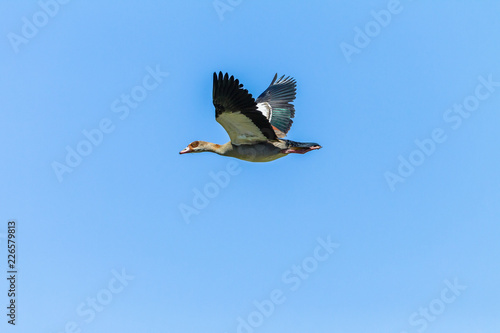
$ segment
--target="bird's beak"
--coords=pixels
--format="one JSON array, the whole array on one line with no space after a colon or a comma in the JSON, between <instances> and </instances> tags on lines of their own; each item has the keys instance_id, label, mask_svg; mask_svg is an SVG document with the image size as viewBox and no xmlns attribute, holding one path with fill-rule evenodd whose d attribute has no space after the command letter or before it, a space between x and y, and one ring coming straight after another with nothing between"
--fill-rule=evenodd
<instances>
[{"instance_id":1,"label":"bird's beak","mask_svg":"<svg viewBox=\"0 0 500 333\"><path fill-rule=\"evenodd\" d=\"M189 146L187 147L178 153L180 154L191 153L192 151Z\"/></svg>"}]
</instances>

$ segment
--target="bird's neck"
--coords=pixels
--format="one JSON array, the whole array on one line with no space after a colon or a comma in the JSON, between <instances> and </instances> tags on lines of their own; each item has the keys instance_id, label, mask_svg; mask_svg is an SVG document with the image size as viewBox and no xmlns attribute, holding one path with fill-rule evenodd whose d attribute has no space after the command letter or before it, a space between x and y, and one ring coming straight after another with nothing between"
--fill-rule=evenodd
<instances>
[{"instance_id":1,"label":"bird's neck","mask_svg":"<svg viewBox=\"0 0 500 333\"><path fill-rule=\"evenodd\" d=\"M221 155L226 155L230 150L231 152L232 148L231 142L229 142L223 145L213 143L209 143L207 146L205 151L212 152Z\"/></svg>"}]
</instances>

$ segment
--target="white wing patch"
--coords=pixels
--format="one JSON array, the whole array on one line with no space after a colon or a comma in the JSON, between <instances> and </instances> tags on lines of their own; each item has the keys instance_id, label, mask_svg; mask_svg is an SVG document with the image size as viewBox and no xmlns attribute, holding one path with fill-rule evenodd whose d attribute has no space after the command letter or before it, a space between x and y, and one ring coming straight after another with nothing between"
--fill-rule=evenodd
<instances>
[{"instance_id":1,"label":"white wing patch","mask_svg":"<svg viewBox=\"0 0 500 333\"><path fill-rule=\"evenodd\" d=\"M267 102L257 103L257 110L261 112L268 120L270 120L272 115L272 109L269 103Z\"/></svg>"},{"instance_id":2,"label":"white wing patch","mask_svg":"<svg viewBox=\"0 0 500 333\"><path fill-rule=\"evenodd\" d=\"M258 127L246 116L239 112L226 112L219 115L216 120L221 124L229 135L232 143L236 145L249 144L253 144L259 142L267 141L268 140L262 133Z\"/></svg>"}]
</instances>

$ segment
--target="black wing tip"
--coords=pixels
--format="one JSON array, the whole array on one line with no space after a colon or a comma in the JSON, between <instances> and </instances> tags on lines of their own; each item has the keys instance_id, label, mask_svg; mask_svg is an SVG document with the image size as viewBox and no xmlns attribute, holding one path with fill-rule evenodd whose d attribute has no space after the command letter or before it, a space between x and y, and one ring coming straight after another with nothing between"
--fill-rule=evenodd
<instances>
[{"instance_id":1,"label":"black wing tip","mask_svg":"<svg viewBox=\"0 0 500 333\"><path fill-rule=\"evenodd\" d=\"M213 102L216 107L216 117L221 113L227 110L234 109L233 112L240 107L240 111L247 110L245 111L256 109L256 105L255 100L251 94L249 93L247 89L243 88L243 84L240 84L239 80L235 79L233 75L229 76L230 75L219 70L219 73L214 72L213 95Z\"/></svg>"},{"instance_id":2,"label":"black wing tip","mask_svg":"<svg viewBox=\"0 0 500 333\"><path fill-rule=\"evenodd\" d=\"M221 84L231 84L234 82L239 88L243 88L243 84L240 84L238 79L235 78L234 75L229 76L228 72L224 73L221 71L219 71L218 75L217 72L214 72L214 83L215 85L218 81L220 85Z\"/></svg>"},{"instance_id":3,"label":"black wing tip","mask_svg":"<svg viewBox=\"0 0 500 333\"><path fill-rule=\"evenodd\" d=\"M217 72L219 73L215 72L214 73L214 77L218 77L219 78L224 76L222 75L224 75L222 71Z\"/></svg>"}]
</instances>

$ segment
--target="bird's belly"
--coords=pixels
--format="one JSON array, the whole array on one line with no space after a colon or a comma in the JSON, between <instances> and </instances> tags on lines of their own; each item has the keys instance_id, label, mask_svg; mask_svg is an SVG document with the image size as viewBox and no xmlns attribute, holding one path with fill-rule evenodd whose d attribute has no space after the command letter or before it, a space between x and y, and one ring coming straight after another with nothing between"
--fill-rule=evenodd
<instances>
[{"instance_id":1,"label":"bird's belly","mask_svg":"<svg viewBox=\"0 0 500 333\"><path fill-rule=\"evenodd\" d=\"M259 144L257 145L246 145L236 146L234 150L234 154L232 154L232 157L251 162L267 162L275 160L282 157L286 156L286 154L281 153L281 149L277 148L270 144Z\"/></svg>"}]
</instances>

